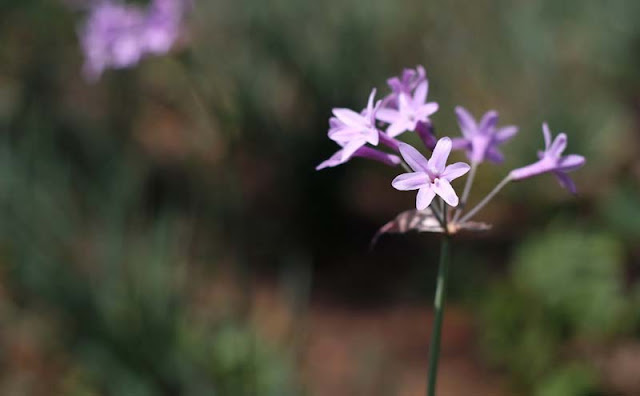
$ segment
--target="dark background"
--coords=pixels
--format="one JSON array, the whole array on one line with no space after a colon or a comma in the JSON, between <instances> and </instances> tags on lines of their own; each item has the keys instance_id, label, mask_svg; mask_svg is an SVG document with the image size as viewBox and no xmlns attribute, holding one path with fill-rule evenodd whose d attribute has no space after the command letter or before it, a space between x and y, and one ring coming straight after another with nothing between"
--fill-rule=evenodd
<instances>
[{"instance_id":1,"label":"dark background","mask_svg":"<svg viewBox=\"0 0 640 396\"><path fill-rule=\"evenodd\" d=\"M490 233L462 235L454 241L451 285L444 337L440 395L511 395L640 395L640 290L637 285L640 227L639 177L640 3L634 0L508 1L327 0L320 2L289 0L198 1L186 25L187 35L168 56L149 58L133 69L109 71L94 85L81 78L83 58L76 34L85 14L68 4L52 0L2 0L0 16L0 395L353 395L422 395L439 238L430 234L385 235L371 251L368 244L379 226L413 205L415 195L393 191L389 182L400 171L362 160L316 173L313 168L337 149L325 136L332 107L363 108L372 86L386 93L385 80L407 67L424 64L430 83L429 97L441 106L432 118L440 135L459 135L452 108L461 104L477 116L492 108L500 112L502 125L517 124L521 132L505 146L506 164L481 166L472 198L478 200L511 169L532 162L542 145L541 122L569 135L568 153L585 154L588 165L573 174L580 195L571 197L549 174L509 186L478 217L494 225Z\"/></svg>"}]
</instances>

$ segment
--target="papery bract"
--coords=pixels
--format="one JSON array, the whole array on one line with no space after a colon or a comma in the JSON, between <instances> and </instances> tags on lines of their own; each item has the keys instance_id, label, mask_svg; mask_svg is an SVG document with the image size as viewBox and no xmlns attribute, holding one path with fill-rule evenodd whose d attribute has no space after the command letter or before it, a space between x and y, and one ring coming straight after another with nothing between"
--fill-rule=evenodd
<instances>
[{"instance_id":1,"label":"papery bract","mask_svg":"<svg viewBox=\"0 0 640 396\"><path fill-rule=\"evenodd\" d=\"M423 210L430 205L435 195L439 195L450 206L457 206L459 201L458 197L451 185L451 181L467 173L471 167L467 164L460 162L446 166L446 162L451 151L452 143L450 138L444 137L438 141L429 161L413 147L405 143L400 144L400 152L405 161L414 172L401 174L392 181L392 186L400 191L417 190L416 209Z\"/></svg>"},{"instance_id":2,"label":"papery bract","mask_svg":"<svg viewBox=\"0 0 640 396\"><path fill-rule=\"evenodd\" d=\"M467 110L458 105L455 110L463 137L453 139L453 150L465 150L469 159L473 163L478 163L489 160L495 163L500 163L504 159L502 153L499 151L498 146L517 134L518 128L514 126L509 126L497 128L498 114L496 111L490 111L484 114L484 115L478 124L474 118Z\"/></svg>"},{"instance_id":3,"label":"papery bract","mask_svg":"<svg viewBox=\"0 0 640 396\"><path fill-rule=\"evenodd\" d=\"M509 177L513 180L520 180L538 175L543 173L552 172L557 178L562 186L568 189L571 193L576 194L576 186L566 173L577 169L584 165L586 161L583 156L574 154L563 156L562 155L567 145L567 134L561 133L552 140L552 136L547 124L545 122L542 127L545 144L545 150L538 153L539 160L533 164L510 171Z\"/></svg>"}]
</instances>

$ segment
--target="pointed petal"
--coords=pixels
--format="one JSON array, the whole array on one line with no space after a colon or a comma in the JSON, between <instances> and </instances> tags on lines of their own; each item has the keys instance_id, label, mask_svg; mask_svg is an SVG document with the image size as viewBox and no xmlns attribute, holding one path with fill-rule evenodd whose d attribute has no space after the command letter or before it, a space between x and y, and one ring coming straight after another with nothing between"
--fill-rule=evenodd
<instances>
[{"instance_id":1,"label":"pointed petal","mask_svg":"<svg viewBox=\"0 0 640 396\"><path fill-rule=\"evenodd\" d=\"M438 141L431 157L428 162L429 169L441 174L444 171L447 160L452 148L452 143L451 139L447 137L443 137Z\"/></svg>"},{"instance_id":2,"label":"pointed petal","mask_svg":"<svg viewBox=\"0 0 640 396\"><path fill-rule=\"evenodd\" d=\"M570 193L576 195L577 191L575 184L571 178L563 172L558 171L554 173L561 186L567 189Z\"/></svg>"},{"instance_id":3,"label":"pointed petal","mask_svg":"<svg viewBox=\"0 0 640 396\"><path fill-rule=\"evenodd\" d=\"M392 123L397 120L400 116L400 112L394 109L384 108L380 108L376 113L376 118L381 121L388 123Z\"/></svg>"},{"instance_id":4,"label":"pointed petal","mask_svg":"<svg viewBox=\"0 0 640 396\"><path fill-rule=\"evenodd\" d=\"M549 148L551 144L551 133L549 129L548 125L545 121L542 126L543 130L543 134L545 145L545 150L546 152Z\"/></svg>"},{"instance_id":5,"label":"pointed petal","mask_svg":"<svg viewBox=\"0 0 640 396\"><path fill-rule=\"evenodd\" d=\"M495 127L498 121L498 116L499 118L497 111L491 110L484 114L479 124L478 129L481 133L488 133L492 131Z\"/></svg>"},{"instance_id":6,"label":"pointed petal","mask_svg":"<svg viewBox=\"0 0 640 396\"><path fill-rule=\"evenodd\" d=\"M356 128L360 128L366 124L366 119L361 115L354 111L350 109L344 108L333 108L333 114L341 121L347 125Z\"/></svg>"},{"instance_id":7,"label":"pointed petal","mask_svg":"<svg viewBox=\"0 0 640 396\"><path fill-rule=\"evenodd\" d=\"M369 96L367 106L367 114L369 114L369 115L373 112L374 108L374 99L376 94L376 90L377 89L373 88Z\"/></svg>"},{"instance_id":8,"label":"pointed petal","mask_svg":"<svg viewBox=\"0 0 640 396\"><path fill-rule=\"evenodd\" d=\"M412 125L408 120L402 119L398 119L397 121L393 123L388 127L386 131L387 135L391 137L395 137L411 129Z\"/></svg>"},{"instance_id":9,"label":"pointed petal","mask_svg":"<svg viewBox=\"0 0 640 396\"><path fill-rule=\"evenodd\" d=\"M416 88L416 89L413 96L413 103L416 107L424 104L426 101L428 93L428 83L425 79L425 81L420 82Z\"/></svg>"},{"instance_id":10,"label":"pointed petal","mask_svg":"<svg viewBox=\"0 0 640 396\"><path fill-rule=\"evenodd\" d=\"M552 155L554 158L558 158L561 156L567 145L567 138L566 134L562 133L560 133L554 140L549 149L548 148L548 153Z\"/></svg>"},{"instance_id":11,"label":"pointed petal","mask_svg":"<svg viewBox=\"0 0 640 396\"><path fill-rule=\"evenodd\" d=\"M328 167L334 167L344 163L347 160L343 160L342 150L339 150L335 153L328 159L319 164L315 169L318 171L324 169Z\"/></svg>"},{"instance_id":12,"label":"pointed petal","mask_svg":"<svg viewBox=\"0 0 640 396\"><path fill-rule=\"evenodd\" d=\"M406 94L403 93L398 96L398 98L399 112L403 115L413 111L411 100L411 98Z\"/></svg>"},{"instance_id":13,"label":"pointed petal","mask_svg":"<svg viewBox=\"0 0 640 396\"><path fill-rule=\"evenodd\" d=\"M373 145L373 146L377 146L379 142L379 138L380 134L378 130L374 128L372 128L367 130L367 132L365 136L365 141Z\"/></svg>"},{"instance_id":14,"label":"pointed petal","mask_svg":"<svg viewBox=\"0 0 640 396\"><path fill-rule=\"evenodd\" d=\"M438 109L439 107L438 103L433 102L429 102L419 107L416 113L416 118L421 121L426 121L430 115L434 114Z\"/></svg>"},{"instance_id":15,"label":"pointed petal","mask_svg":"<svg viewBox=\"0 0 640 396\"><path fill-rule=\"evenodd\" d=\"M427 185L421 188L420 188L417 194L416 199L416 208L419 210L424 210L430 205L432 201L435 196L435 192L430 185Z\"/></svg>"},{"instance_id":16,"label":"pointed petal","mask_svg":"<svg viewBox=\"0 0 640 396\"><path fill-rule=\"evenodd\" d=\"M458 162L447 166L441 176L443 178L449 181L451 181L465 174L470 170L470 166L467 164L462 162Z\"/></svg>"},{"instance_id":17,"label":"pointed petal","mask_svg":"<svg viewBox=\"0 0 640 396\"><path fill-rule=\"evenodd\" d=\"M355 152L357 150L361 147L365 145L365 141L361 139L357 139L349 142L343 147L342 152L342 161L345 162L349 160Z\"/></svg>"},{"instance_id":18,"label":"pointed petal","mask_svg":"<svg viewBox=\"0 0 640 396\"><path fill-rule=\"evenodd\" d=\"M392 186L396 189L402 191L416 190L421 188L429 184L429 179L427 175L423 172L413 172L411 173L405 173L398 176L392 181Z\"/></svg>"},{"instance_id":19,"label":"pointed petal","mask_svg":"<svg viewBox=\"0 0 640 396\"><path fill-rule=\"evenodd\" d=\"M468 139L464 138L453 138L452 141L452 149L455 150L466 150L470 149L471 145L471 143Z\"/></svg>"},{"instance_id":20,"label":"pointed petal","mask_svg":"<svg viewBox=\"0 0 640 396\"><path fill-rule=\"evenodd\" d=\"M504 157L501 151L494 146L488 148L485 154L485 157L490 161L494 163L501 163L504 161Z\"/></svg>"},{"instance_id":21,"label":"pointed petal","mask_svg":"<svg viewBox=\"0 0 640 396\"><path fill-rule=\"evenodd\" d=\"M460 106L456 106L455 110L462 133L466 137L470 137L477 132L477 126L475 120L471 114L464 108Z\"/></svg>"},{"instance_id":22,"label":"pointed petal","mask_svg":"<svg viewBox=\"0 0 640 396\"><path fill-rule=\"evenodd\" d=\"M586 161L584 157L580 155L571 154L561 158L558 164L558 169L564 172L572 171L579 168L584 165Z\"/></svg>"},{"instance_id":23,"label":"pointed petal","mask_svg":"<svg viewBox=\"0 0 640 396\"><path fill-rule=\"evenodd\" d=\"M495 135L495 141L498 143L502 143L513 137L518 132L518 128L515 126L506 126L508 127L503 127L498 129Z\"/></svg>"},{"instance_id":24,"label":"pointed petal","mask_svg":"<svg viewBox=\"0 0 640 396\"><path fill-rule=\"evenodd\" d=\"M401 154L406 163L415 171L420 172L426 172L428 164L428 160L413 147L409 145L404 143L399 143L399 149Z\"/></svg>"},{"instance_id":25,"label":"pointed petal","mask_svg":"<svg viewBox=\"0 0 640 396\"><path fill-rule=\"evenodd\" d=\"M350 127L346 127L338 129L333 129L329 131L328 135L330 139L340 143L340 142L345 143L354 139L356 139L361 136L361 133L357 130Z\"/></svg>"},{"instance_id":26,"label":"pointed petal","mask_svg":"<svg viewBox=\"0 0 640 396\"><path fill-rule=\"evenodd\" d=\"M449 205L453 207L457 206L459 202L458 196L457 195L448 180L440 178L436 179L432 185L433 191L438 195Z\"/></svg>"}]
</instances>

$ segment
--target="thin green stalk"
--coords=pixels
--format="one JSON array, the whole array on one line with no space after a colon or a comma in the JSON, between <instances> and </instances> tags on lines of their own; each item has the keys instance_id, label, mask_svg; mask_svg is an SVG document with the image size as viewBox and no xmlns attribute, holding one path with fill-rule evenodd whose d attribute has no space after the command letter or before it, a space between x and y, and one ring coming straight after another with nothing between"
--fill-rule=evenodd
<instances>
[{"instance_id":1,"label":"thin green stalk","mask_svg":"<svg viewBox=\"0 0 640 396\"><path fill-rule=\"evenodd\" d=\"M440 260L438 273L436 290L434 302L435 316L432 330L429 354L429 360L427 396L435 396L436 383L440 351L441 333L444 311L447 283L448 279L449 255L449 250L450 236L445 233L441 242Z\"/></svg>"},{"instance_id":2,"label":"thin green stalk","mask_svg":"<svg viewBox=\"0 0 640 396\"><path fill-rule=\"evenodd\" d=\"M490 193L469 212L460 220L460 223L463 223L469 220L491 200L503 187L511 181L510 175L507 175Z\"/></svg>"},{"instance_id":3,"label":"thin green stalk","mask_svg":"<svg viewBox=\"0 0 640 396\"><path fill-rule=\"evenodd\" d=\"M454 215L453 220L455 223L459 219L463 212L467 202L475 177L478 165L476 162L472 162L468 177L467 177L465 185L461 199L459 204Z\"/></svg>"}]
</instances>

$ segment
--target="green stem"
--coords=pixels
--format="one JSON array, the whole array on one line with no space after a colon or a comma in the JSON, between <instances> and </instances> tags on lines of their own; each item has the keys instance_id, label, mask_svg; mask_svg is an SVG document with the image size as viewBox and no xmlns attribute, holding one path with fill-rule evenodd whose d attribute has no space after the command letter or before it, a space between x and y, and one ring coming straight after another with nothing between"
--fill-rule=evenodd
<instances>
[{"instance_id":1,"label":"green stem","mask_svg":"<svg viewBox=\"0 0 640 396\"><path fill-rule=\"evenodd\" d=\"M453 220L455 223L459 219L463 212L467 202L475 177L478 165L476 162L472 162L468 177L467 177L463 193L458 206L456 209L455 214Z\"/></svg>"},{"instance_id":2,"label":"green stem","mask_svg":"<svg viewBox=\"0 0 640 396\"><path fill-rule=\"evenodd\" d=\"M441 334L448 276L449 258L449 251L450 235L444 234L441 243L440 260L438 274L436 291L434 303L435 315L432 331L430 348L429 353L429 360L428 379L427 396L435 396L436 383L440 351Z\"/></svg>"},{"instance_id":3,"label":"green stem","mask_svg":"<svg viewBox=\"0 0 640 396\"><path fill-rule=\"evenodd\" d=\"M471 211L464 215L460 221L461 224L469 220L491 200L503 187L511 181L510 175L507 175L485 198L474 207Z\"/></svg>"}]
</instances>

